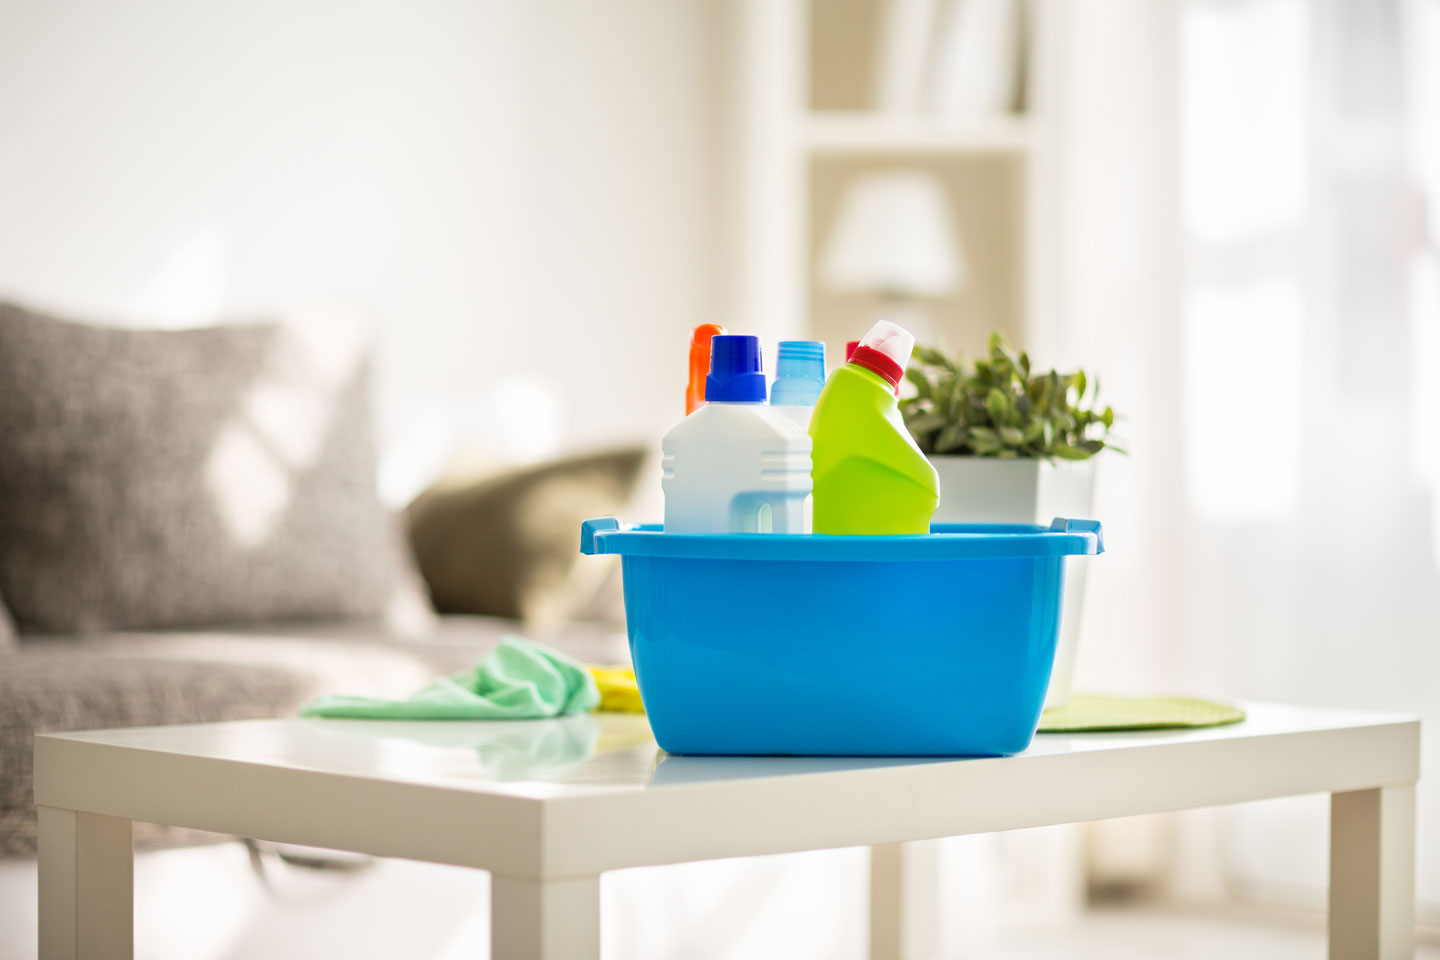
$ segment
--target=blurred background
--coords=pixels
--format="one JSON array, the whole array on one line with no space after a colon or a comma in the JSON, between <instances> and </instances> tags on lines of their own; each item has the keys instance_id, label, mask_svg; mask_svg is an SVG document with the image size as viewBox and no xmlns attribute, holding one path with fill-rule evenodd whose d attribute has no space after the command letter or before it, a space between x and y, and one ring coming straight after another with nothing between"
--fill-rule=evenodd
<instances>
[{"instance_id":1,"label":"blurred background","mask_svg":"<svg viewBox=\"0 0 1440 960\"><path fill-rule=\"evenodd\" d=\"M766 339L823 338L833 362L883 304L911 310L921 340L975 353L997 329L1038 361L1098 373L1131 455L1102 457L1096 498L1110 553L1093 567L1077 668L1080 690L1179 693L1405 711L1440 724L1440 252L1440 0L1017 0L995 3L891 0L610 0L129 2L0 0L0 296L117 327L188 327L334 303L362 311L373 326L380 496L402 508L461 453L515 465L636 441L651 448L681 414L689 329L705 321ZM943 850L946 956L1091 956L1087 930L1134 939L1136 955L1320 956L1327 859L1324 797L951 842ZM863 864L847 853L668 869L663 882L621 877L617 923L637 937L625 956L680 956L649 918L667 913L688 932L744 908L754 922L713 938L715 956L858 956ZM1418 799L1421 939L1440 944L1440 792L1422 780ZM1428 737L1424 769L1437 770L1440 738ZM881 254L862 243L877 233L894 239ZM786 911L754 900L756 882Z\"/></svg>"}]
</instances>

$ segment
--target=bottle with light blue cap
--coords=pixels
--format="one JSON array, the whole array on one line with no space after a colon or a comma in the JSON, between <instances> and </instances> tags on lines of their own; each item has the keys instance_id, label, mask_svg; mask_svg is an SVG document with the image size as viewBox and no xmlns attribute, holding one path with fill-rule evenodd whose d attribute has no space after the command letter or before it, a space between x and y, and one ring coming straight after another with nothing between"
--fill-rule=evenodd
<instances>
[{"instance_id":1,"label":"bottle with light blue cap","mask_svg":"<svg viewBox=\"0 0 1440 960\"><path fill-rule=\"evenodd\" d=\"M776 375L771 388L770 405L802 427L808 427L811 413L825 383L825 348L821 341L780 341L778 348Z\"/></svg>"},{"instance_id":2,"label":"bottle with light blue cap","mask_svg":"<svg viewBox=\"0 0 1440 960\"><path fill-rule=\"evenodd\" d=\"M717 335L711 340L710 372L706 380L705 403L671 429L662 442L662 486L665 498L665 531L672 533L809 533L811 478L811 442L808 431L766 403L766 385L758 337Z\"/></svg>"}]
</instances>

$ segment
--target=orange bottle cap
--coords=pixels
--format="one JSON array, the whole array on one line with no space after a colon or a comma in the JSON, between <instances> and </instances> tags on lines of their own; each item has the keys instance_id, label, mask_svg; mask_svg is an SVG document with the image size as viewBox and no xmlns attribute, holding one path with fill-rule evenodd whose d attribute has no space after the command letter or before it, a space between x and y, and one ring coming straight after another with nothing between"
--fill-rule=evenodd
<instances>
[{"instance_id":1,"label":"orange bottle cap","mask_svg":"<svg viewBox=\"0 0 1440 960\"><path fill-rule=\"evenodd\" d=\"M711 341L714 336L725 334L724 328L716 324L702 324L693 329L689 357L689 378L686 390L686 416L705 403L706 379L710 370Z\"/></svg>"}]
</instances>

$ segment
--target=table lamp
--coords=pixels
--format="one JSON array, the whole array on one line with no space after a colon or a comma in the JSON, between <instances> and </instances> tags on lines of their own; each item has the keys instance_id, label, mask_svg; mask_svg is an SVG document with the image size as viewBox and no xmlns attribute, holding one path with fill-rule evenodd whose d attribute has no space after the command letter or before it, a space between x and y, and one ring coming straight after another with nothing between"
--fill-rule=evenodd
<instances>
[{"instance_id":1,"label":"table lamp","mask_svg":"<svg viewBox=\"0 0 1440 960\"><path fill-rule=\"evenodd\" d=\"M847 186L826 242L820 266L822 283L829 289L840 294L869 294L879 302L873 320L887 319L911 331L922 344L935 344L935 329L921 300L952 295L964 286L967 271L957 231L951 217L944 188L936 177L919 171L885 171L858 176Z\"/></svg>"}]
</instances>

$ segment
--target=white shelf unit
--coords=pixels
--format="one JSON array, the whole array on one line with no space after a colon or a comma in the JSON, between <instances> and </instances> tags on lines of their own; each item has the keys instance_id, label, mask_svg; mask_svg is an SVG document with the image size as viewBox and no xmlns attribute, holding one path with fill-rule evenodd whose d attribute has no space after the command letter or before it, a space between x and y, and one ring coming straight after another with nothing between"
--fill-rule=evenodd
<instances>
[{"instance_id":1,"label":"white shelf unit","mask_svg":"<svg viewBox=\"0 0 1440 960\"><path fill-rule=\"evenodd\" d=\"M798 124L800 147L813 155L863 156L872 155L957 155L999 153L1026 153L1034 147L1037 128L1024 118L1001 117L970 122L948 122L940 118L920 116L887 117L861 112L809 112Z\"/></svg>"},{"instance_id":2,"label":"white shelf unit","mask_svg":"<svg viewBox=\"0 0 1440 960\"><path fill-rule=\"evenodd\" d=\"M953 323L940 331L952 345L974 347L994 326L1006 331L1033 350L1049 341L1057 322L1054 299L1058 214L1055 153L1061 107L1055 62L1064 0L1026 0L1024 6L1022 112L964 121L920 113L892 115L860 110L811 109L811 2L824 5L825 0L739 0L734 7L735 124L737 203L732 252L737 294L734 322L773 341L790 336L820 337L832 342L860 335L858 314L837 322L817 300L822 295L814 283L815 257L826 225L815 221L817 189L833 190L836 182L857 170L877 166L921 166L943 177L960 204L966 196L985 207L989 221L979 230L958 224L979 286L991 285L989 306L958 336Z\"/></svg>"},{"instance_id":3,"label":"white shelf unit","mask_svg":"<svg viewBox=\"0 0 1440 960\"><path fill-rule=\"evenodd\" d=\"M918 114L891 116L871 112L813 110L809 96L811 4L829 0L736 0L725 7L725 31L732 40L730 101L734 199L729 254L735 295L729 306L736 329L758 334L769 344L788 337L825 338L833 366L844 341L864 332L855 325L842 332L818 315L813 295L816 255L825 225L811 215L817 183L845 164L920 165L945 177L952 192L966 186L983 199L992 185L984 176L998 169L1009 172L1016 196L1007 199L1008 231L1020 240L1010 246L1016 293L1012 315L1000 324L1035 356L1046 356L1059 341L1058 252L1061 240L1058 148L1063 131L1062 66L1065 0L1025 0L1023 112L964 123ZM889 921L872 933L872 956L923 955L938 942L939 859L934 845L909 843L891 853L890 874L905 876L909 892L905 904L890 904ZM1026 904L1027 913L1061 921L1079 913L1085 892L1080 828L1063 826L1027 840L1018 867L1039 891ZM993 238L959 223L972 272L983 271ZM1002 868L1002 852L994 844L966 851L980 862L966 874L992 876ZM982 327L950 344L975 349L989 331Z\"/></svg>"}]
</instances>

